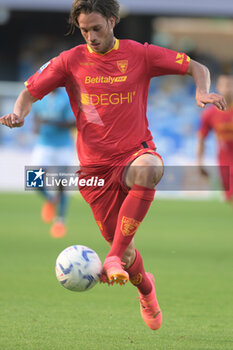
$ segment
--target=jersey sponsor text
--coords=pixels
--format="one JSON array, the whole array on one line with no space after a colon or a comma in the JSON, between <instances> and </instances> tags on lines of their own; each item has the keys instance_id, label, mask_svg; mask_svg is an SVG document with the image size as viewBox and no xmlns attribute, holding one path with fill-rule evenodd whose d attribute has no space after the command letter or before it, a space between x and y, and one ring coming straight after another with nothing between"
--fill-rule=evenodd
<instances>
[{"instance_id":1,"label":"jersey sponsor text","mask_svg":"<svg viewBox=\"0 0 233 350\"><path fill-rule=\"evenodd\" d=\"M95 106L99 105L103 106L112 105L116 105L126 103L130 104L133 103L133 99L136 93L135 91L129 91L131 92L121 93L123 92L118 93L114 93L108 94L109 93L97 94L92 94L82 93L81 96L81 103L84 105L91 105Z\"/></svg>"},{"instance_id":2,"label":"jersey sponsor text","mask_svg":"<svg viewBox=\"0 0 233 350\"><path fill-rule=\"evenodd\" d=\"M127 76L120 76L116 77L106 76L108 77L100 76L96 77L86 76L85 79L85 84L98 84L102 83L106 84L110 84L112 85L114 83L125 82L127 80Z\"/></svg>"}]
</instances>

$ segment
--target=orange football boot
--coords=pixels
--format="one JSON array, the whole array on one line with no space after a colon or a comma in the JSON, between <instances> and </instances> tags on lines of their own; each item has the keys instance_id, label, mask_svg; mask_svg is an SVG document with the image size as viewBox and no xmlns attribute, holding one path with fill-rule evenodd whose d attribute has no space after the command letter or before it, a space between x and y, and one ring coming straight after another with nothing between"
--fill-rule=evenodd
<instances>
[{"instance_id":1,"label":"orange football boot","mask_svg":"<svg viewBox=\"0 0 233 350\"><path fill-rule=\"evenodd\" d=\"M161 327L162 321L162 313L157 300L156 296L155 287L155 283L153 275L150 273L146 273L147 276L150 280L152 285L152 289L150 293L147 295L143 295L139 290L140 309L142 317L144 321L150 329L155 330L159 329Z\"/></svg>"},{"instance_id":2,"label":"orange football boot","mask_svg":"<svg viewBox=\"0 0 233 350\"><path fill-rule=\"evenodd\" d=\"M122 263L120 258L116 256L111 256L106 258L104 263L103 267L105 271L110 284L116 283L122 285L126 284L129 279L129 276L127 272L122 268L123 263Z\"/></svg>"},{"instance_id":3,"label":"orange football boot","mask_svg":"<svg viewBox=\"0 0 233 350\"><path fill-rule=\"evenodd\" d=\"M55 215L55 207L54 203L50 202L51 201L47 201L43 204L41 212L41 217L44 223L49 223L54 219Z\"/></svg>"},{"instance_id":4,"label":"orange football boot","mask_svg":"<svg viewBox=\"0 0 233 350\"><path fill-rule=\"evenodd\" d=\"M109 286L114 284L114 282L109 283L111 282L109 281L105 270L104 269L103 267L99 280L100 283L107 283L108 285Z\"/></svg>"}]
</instances>

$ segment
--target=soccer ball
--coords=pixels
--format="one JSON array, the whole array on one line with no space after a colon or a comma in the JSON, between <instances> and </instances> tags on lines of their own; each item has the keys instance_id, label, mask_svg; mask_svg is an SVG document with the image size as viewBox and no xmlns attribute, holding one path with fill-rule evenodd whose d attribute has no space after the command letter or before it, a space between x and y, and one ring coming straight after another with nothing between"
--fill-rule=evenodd
<instances>
[{"instance_id":1,"label":"soccer ball","mask_svg":"<svg viewBox=\"0 0 233 350\"><path fill-rule=\"evenodd\" d=\"M79 245L74 245L67 248L61 252L57 258L55 268L57 280L66 288L72 291L77 291L79 292L88 290L94 287L99 280L101 273L102 269L102 265L99 257L96 252L89 248L85 246Z\"/></svg>"}]
</instances>

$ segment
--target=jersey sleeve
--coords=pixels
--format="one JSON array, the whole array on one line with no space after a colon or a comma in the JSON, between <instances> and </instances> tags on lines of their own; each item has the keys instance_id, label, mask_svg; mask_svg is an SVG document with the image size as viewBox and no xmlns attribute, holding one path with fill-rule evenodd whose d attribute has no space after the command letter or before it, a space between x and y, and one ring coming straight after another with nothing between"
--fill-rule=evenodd
<instances>
[{"instance_id":1,"label":"jersey sleeve","mask_svg":"<svg viewBox=\"0 0 233 350\"><path fill-rule=\"evenodd\" d=\"M61 95L61 97L63 101L63 116L65 121L75 121L75 118L72 110L70 104L67 94L64 91Z\"/></svg>"},{"instance_id":2,"label":"jersey sleeve","mask_svg":"<svg viewBox=\"0 0 233 350\"><path fill-rule=\"evenodd\" d=\"M24 83L26 87L33 97L38 99L42 99L46 95L57 88L65 86L66 74L61 54L59 56L52 59L45 64L33 75Z\"/></svg>"},{"instance_id":3,"label":"jersey sleeve","mask_svg":"<svg viewBox=\"0 0 233 350\"><path fill-rule=\"evenodd\" d=\"M175 52L169 49L153 45L144 44L146 45L147 64L149 75L152 77L166 75L170 75L174 74L179 75L185 75L187 72L190 60L189 56L184 53Z\"/></svg>"},{"instance_id":4,"label":"jersey sleeve","mask_svg":"<svg viewBox=\"0 0 233 350\"><path fill-rule=\"evenodd\" d=\"M200 122L198 130L198 135L202 138L206 138L206 137L212 128L211 124L212 108L207 108L209 109L204 110L201 115Z\"/></svg>"}]
</instances>

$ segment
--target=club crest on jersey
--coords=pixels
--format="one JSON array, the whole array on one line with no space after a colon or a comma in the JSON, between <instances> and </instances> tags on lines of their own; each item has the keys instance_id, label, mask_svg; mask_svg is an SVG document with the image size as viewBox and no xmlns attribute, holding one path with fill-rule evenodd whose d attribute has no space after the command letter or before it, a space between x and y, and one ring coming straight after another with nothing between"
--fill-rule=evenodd
<instances>
[{"instance_id":1,"label":"club crest on jersey","mask_svg":"<svg viewBox=\"0 0 233 350\"><path fill-rule=\"evenodd\" d=\"M121 223L121 231L124 237L125 236L129 236L133 235L136 231L140 224L140 222L132 218L127 217L123 216Z\"/></svg>"},{"instance_id":2,"label":"club crest on jersey","mask_svg":"<svg viewBox=\"0 0 233 350\"><path fill-rule=\"evenodd\" d=\"M119 70L120 70L120 72L124 74L126 71L128 67L128 60L120 60L122 61L117 61L117 65Z\"/></svg>"}]
</instances>

